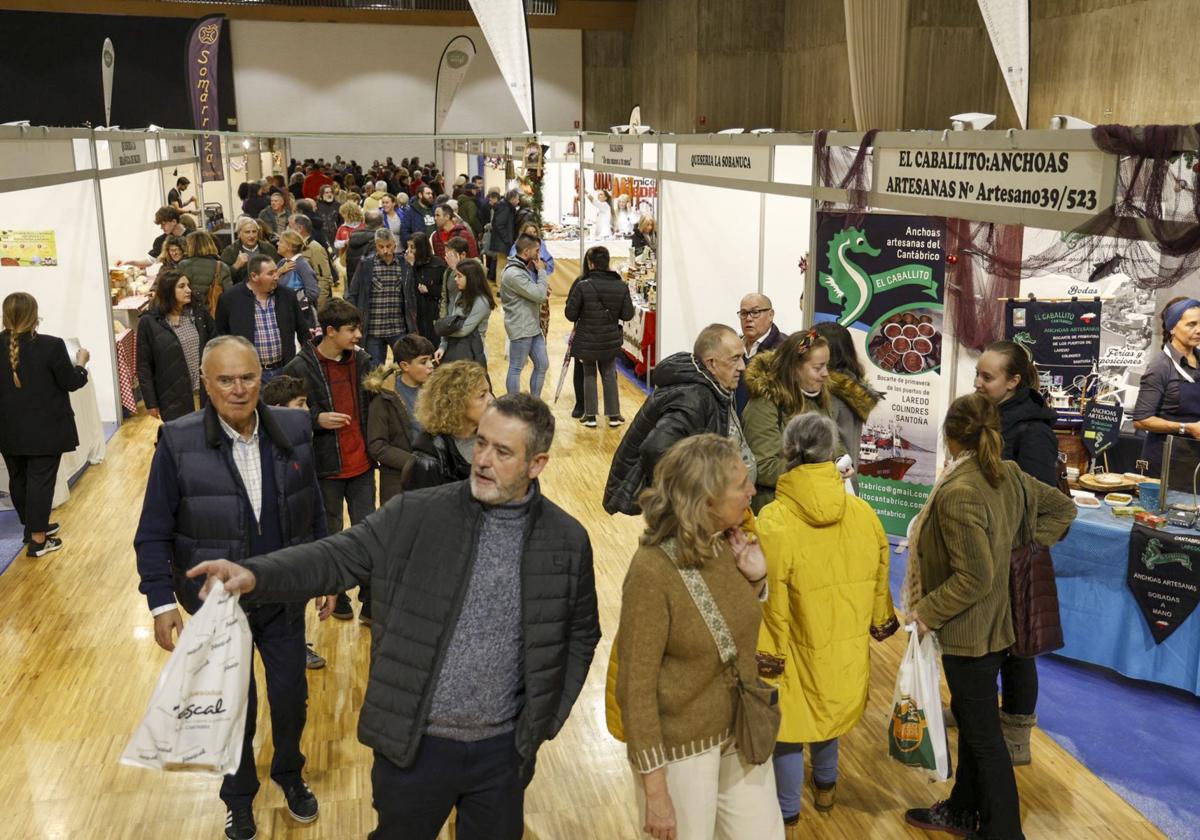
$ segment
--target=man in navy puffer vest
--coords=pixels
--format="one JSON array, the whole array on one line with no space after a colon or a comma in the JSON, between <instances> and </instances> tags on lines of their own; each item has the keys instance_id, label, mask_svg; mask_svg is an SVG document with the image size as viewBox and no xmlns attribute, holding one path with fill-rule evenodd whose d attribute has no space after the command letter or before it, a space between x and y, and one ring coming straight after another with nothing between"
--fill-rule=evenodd
<instances>
[{"instance_id":1,"label":"man in navy puffer vest","mask_svg":"<svg viewBox=\"0 0 1200 840\"><path fill-rule=\"evenodd\" d=\"M259 401L261 369L255 347L239 336L221 336L206 344L201 369L209 403L205 408L161 427L135 541L140 586L154 618L156 642L169 652L183 623L176 601L190 614L200 607L199 584L184 577L187 570L207 559L229 557L248 558L327 536L322 499L315 472L310 419L303 411L267 407ZM303 780L300 741L306 718L307 687L305 666L304 603L243 606L265 670L274 744L271 777L283 788L291 816L301 823L317 819L318 802ZM242 758L237 773L226 776L219 793L227 808L225 835L232 840L253 840L256 831L251 804L259 786L253 748L257 702L255 679L251 676ZM333 597L318 599L322 619L332 609Z\"/></svg>"}]
</instances>

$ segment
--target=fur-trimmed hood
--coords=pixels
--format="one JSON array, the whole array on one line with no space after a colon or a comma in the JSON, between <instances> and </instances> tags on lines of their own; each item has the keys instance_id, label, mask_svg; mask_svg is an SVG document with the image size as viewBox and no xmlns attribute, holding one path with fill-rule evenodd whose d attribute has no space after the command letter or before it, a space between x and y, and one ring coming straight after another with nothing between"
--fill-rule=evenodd
<instances>
[{"instance_id":1,"label":"fur-trimmed hood","mask_svg":"<svg viewBox=\"0 0 1200 840\"><path fill-rule=\"evenodd\" d=\"M764 397L777 404L787 403L787 396L784 387L775 377L771 367L776 351L761 351L752 358L746 368L744 377L748 392L751 398Z\"/></svg>"},{"instance_id":2,"label":"fur-trimmed hood","mask_svg":"<svg viewBox=\"0 0 1200 840\"><path fill-rule=\"evenodd\" d=\"M831 371L829 377L828 384L831 394L839 398L854 414L861 421L865 422L872 410L885 395L854 377L844 373Z\"/></svg>"},{"instance_id":3,"label":"fur-trimmed hood","mask_svg":"<svg viewBox=\"0 0 1200 840\"><path fill-rule=\"evenodd\" d=\"M386 381L394 374L399 375L399 367L393 364L389 364L374 368L362 381L362 386L364 390L376 394L381 394L392 389L386 388Z\"/></svg>"}]
</instances>

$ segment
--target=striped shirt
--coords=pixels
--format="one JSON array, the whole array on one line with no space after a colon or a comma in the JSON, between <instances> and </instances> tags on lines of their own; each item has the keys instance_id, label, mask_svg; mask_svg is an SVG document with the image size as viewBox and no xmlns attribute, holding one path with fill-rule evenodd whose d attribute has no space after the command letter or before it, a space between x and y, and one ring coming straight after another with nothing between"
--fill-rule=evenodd
<instances>
[{"instance_id":1,"label":"striped shirt","mask_svg":"<svg viewBox=\"0 0 1200 840\"><path fill-rule=\"evenodd\" d=\"M265 368L278 365L282 360L282 342L276 316L275 303L275 296L273 292L268 298L265 304L261 303L256 295L253 299L255 310L254 344L261 363Z\"/></svg>"},{"instance_id":2,"label":"striped shirt","mask_svg":"<svg viewBox=\"0 0 1200 840\"><path fill-rule=\"evenodd\" d=\"M372 279L367 330L370 335L388 337L406 333L403 288L404 278L400 259L393 259L392 263L388 264L376 258Z\"/></svg>"},{"instance_id":3,"label":"striped shirt","mask_svg":"<svg viewBox=\"0 0 1200 840\"><path fill-rule=\"evenodd\" d=\"M249 437L245 438L218 415L221 428L231 440L232 457L248 496L249 503L257 522L261 518L262 506L262 467L259 440L259 419L256 411L254 415L254 425Z\"/></svg>"}]
</instances>

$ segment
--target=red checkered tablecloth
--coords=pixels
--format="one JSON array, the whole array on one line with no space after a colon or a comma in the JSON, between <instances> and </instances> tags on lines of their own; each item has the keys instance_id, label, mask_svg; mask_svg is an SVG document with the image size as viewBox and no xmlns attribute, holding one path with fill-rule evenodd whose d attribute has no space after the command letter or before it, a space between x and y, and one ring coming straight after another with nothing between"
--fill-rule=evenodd
<instances>
[{"instance_id":1,"label":"red checkered tablecloth","mask_svg":"<svg viewBox=\"0 0 1200 840\"><path fill-rule=\"evenodd\" d=\"M133 330L127 329L116 336L116 342L119 391L122 407L131 414L136 413L137 409L137 402L134 392L137 366L136 359L136 337Z\"/></svg>"}]
</instances>

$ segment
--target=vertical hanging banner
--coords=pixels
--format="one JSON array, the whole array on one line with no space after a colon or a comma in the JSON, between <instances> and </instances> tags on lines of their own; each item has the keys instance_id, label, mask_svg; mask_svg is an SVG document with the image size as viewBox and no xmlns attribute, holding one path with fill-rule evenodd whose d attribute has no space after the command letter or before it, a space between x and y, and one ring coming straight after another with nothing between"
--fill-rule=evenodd
<instances>
[{"instance_id":1,"label":"vertical hanging banner","mask_svg":"<svg viewBox=\"0 0 1200 840\"><path fill-rule=\"evenodd\" d=\"M102 63L102 89L104 104L106 126L111 125L111 107L113 78L115 66L115 50L110 38L104 38L101 57Z\"/></svg>"},{"instance_id":2,"label":"vertical hanging banner","mask_svg":"<svg viewBox=\"0 0 1200 840\"><path fill-rule=\"evenodd\" d=\"M434 133L440 135L445 123L445 119L454 100L476 55L475 43L468 36L456 36L445 47L440 61L436 79L435 98Z\"/></svg>"},{"instance_id":3,"label":"vertical hanging banner","mask_svg":"<svg viewBox=\"0 0 1200 840\"><path fill-rule=\"evenodd\" d=\"M1101 301L1097 299L1085 300L1033 300L1008 301L1006 305L1005 337L1027 348L1041 376L1040 389L1056 399L1068 399L1073 407L1091 386L1095 385L1088 378L1096 369L1100 355L1101 335Z\"/></svg>"},{"instance_id":4,"label":"vertical hanging banner","mask_svg":"<svg viewBox=\"0 0 1200 840\"><path fill-rule=\"evenodd\" d=\"M871 386L885 394L864 423L860 442L859 495L875 509L889 535L903 535L929 495L938 470L938 434L941 417L941 365L944 301L944 262L943 225L933 218L901 215L864 215L859 226L850 226L845 215L818 214L819 275L815 321L835 321L849 330Z\"/></svg>"},{"instance_id":5,"label":"vertical hanging banner","mask_svg":"<svg viewBox=\"0 0 1200 840\"><path fill-rule=\"evenodd\" d=\"M1029 0L978 0L978 5L986 26L1002 74L1022 128L1027 128L1030 55L1030 17Z\"/></svg>"},{"instance_id":6,"label":"vertical hanging banner","mask_svg":"<svg viewBox=\"0 0 1200 840\"><path fill-rule=\"evenodd\" d=\"M503 78L508 85L528 132L535 132L536 128L529 37L523 0L470 0L470 4Z\"/></svg>"},{"instance_id":7,"label":"vertical hanging banner","mask_svg":"<svg viewBox=\"0 0 1200 840\"><path fill-rule=\"evenodd\" d=\"M186 71L194 128L203 132L219 131L218 86L218 59L221 35L225 20L224 15L215 15L196 21L188 35L186 45ZM206 133L200 138L200 172L202 181L224 181L223 163L219 135Z\"/></svg>"}]
</instances>

